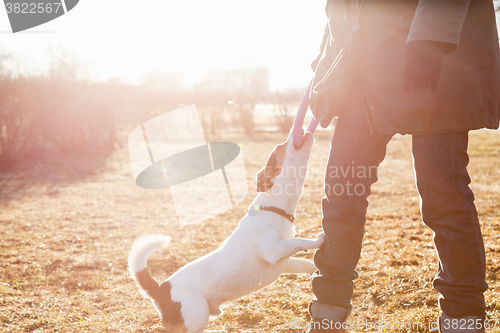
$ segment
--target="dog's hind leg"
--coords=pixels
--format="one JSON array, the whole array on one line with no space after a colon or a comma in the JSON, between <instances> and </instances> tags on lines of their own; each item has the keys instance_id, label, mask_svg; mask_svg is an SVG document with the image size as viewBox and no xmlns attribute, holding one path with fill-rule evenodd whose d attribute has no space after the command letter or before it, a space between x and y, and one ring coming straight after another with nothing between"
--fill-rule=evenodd
<instances>
[{"instance_id":1,"label":"dog's hind leg","mask_svg":"<svg viewBox=\"0 0 500 333\"><path fill-rule=\"evenodd\" d=\"M186 333L204 333L209 320L209 315L210 313L206 298L201 295L192 295L188 297L183 297L181 301L182 306L181 310L182 316L184 320L184 325L186 329Z\"/></svg>"},{"instance_id":2,"label":"dog's hind leg","mask_svg":"<svg viewBox=\"0 0 500 333\"><path fill-rule=\"evenodd\" d=\"M223 311L218 307L212 307L214 308L210 308L210 316L217 317L221 315L222 315Z\"/></svg>"},{"instance_id":3,"label":"dog's hind leg","mask_svg":"<svg viewBox=\"0 0 500 333\"><path fill-rule=\"evenodd\" d=\"M291 257L288 262L283 272L284 273L307 273L311 275L312 274L317 270L317 268L314 263L308 260L300 258L295 258Z\"/></svg>"}]
</instances>

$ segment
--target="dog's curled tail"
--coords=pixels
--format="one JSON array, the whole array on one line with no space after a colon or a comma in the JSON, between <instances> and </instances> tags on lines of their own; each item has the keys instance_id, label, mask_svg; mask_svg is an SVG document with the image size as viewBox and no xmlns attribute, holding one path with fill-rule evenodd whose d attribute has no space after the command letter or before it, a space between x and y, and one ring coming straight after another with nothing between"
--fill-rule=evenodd
<instances>
[{"instance_id":1,"label":"dog's curled tail","mask_svg":"<svg viewBox=\"0 0 500 333\"><path fill-rule=\"evenodd\" d=\"M156 300L159 290L159 285L156 281L152 279L147 270L147 260L152 253L168 246L171 238L168 236L157 234L152 234L140 238L135 241L129 254L128 263L128 270L132 277L137 283L142 291L146 293L146 295Z\"/></svg>"}]
</instances>

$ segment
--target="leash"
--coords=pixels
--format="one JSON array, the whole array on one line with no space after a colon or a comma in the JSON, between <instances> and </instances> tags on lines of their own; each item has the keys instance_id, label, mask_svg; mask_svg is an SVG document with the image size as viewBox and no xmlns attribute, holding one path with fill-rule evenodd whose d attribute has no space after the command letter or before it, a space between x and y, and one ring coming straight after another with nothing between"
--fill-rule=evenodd
<instances>
[{"instance_id":1,"label":"leash","mask_svg":"<svg viewBox=\"0 0 500 333\"><path fill-rule=\"evenodd\" d=\"M302 133L302 128L304 121L306 113L309 107L309 99L310 91L313 83L312 79L304 94L301 101L293 127L293 141L296 146L301 146L303 138ZM306 131L313 134L316 128L319 123L320 122L313 117Z\"/></svg>"},{"instance_id":2,"label":"leash","mask_svg":"<svg viewBox=\"0 0 500 333\"><path fill-rule=\"evenodd\" d=\"M301 132L303 123L309 104L309 97L311 89L313 84L314 78L311 81L302 98L297 115L293 128L293 141L296 146L301 146L303 137ZM361 8L363 4L363 0L358 0L354 5L356 6L357 14L355 22L351 31L348 38L352 37L353 33L359 29L359 21L361 12ZM320 122L313 117L308 127L307 131L313 134L316 128L319 123ZM327 73L329 73L332 69L334 67L335 61L334 61ZM343 7L346 0L340 0ZM344 20L346 17L346 13L344 9ZM324 80L326 76L321 79Z\"/></svg>"},{"instance_id":3,"label":"leash","mask_svg":"<svg viewBox=\"0 0 500 333\"><path fill-rule=\"evenodd\" d=\"M281 216L285 218L291 222L293 225L294 221L294 216L291 214L286 213L286 211L276 207L272 206L261 206L257 204L254 204L250 209L248 214L251 216L255 216L259 210L267 211L272 212Z\"/></svg>"}]
</instances>

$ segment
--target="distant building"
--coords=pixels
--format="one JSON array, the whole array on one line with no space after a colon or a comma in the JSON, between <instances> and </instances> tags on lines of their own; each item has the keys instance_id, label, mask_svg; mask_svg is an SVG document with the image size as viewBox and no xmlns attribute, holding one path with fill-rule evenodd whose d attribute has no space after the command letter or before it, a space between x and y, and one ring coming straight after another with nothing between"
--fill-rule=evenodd
<instances>
[{"instance_id":1,"label":"distant building","mask_svg":"<svg viewBox=\"0 0 500 333\"><path fill-rule=\"evenodd\" d=\"M151 71L146 74L144 81L144 85L148 90L165 92L168 91L176 91L180 90L184 88L184 73L172 73L156 71Z\"/></svg>"},{"instance_id":2,"label":"distant building","mask_svg":"<svg viewBox=\"0 0 500 333\"><path fill-rule=\"evenodd\" d=\"M265 68L253 68L251 69L237 69L210 71L205 73L205 80L199 84L204 90L224 91L230 94L265 94L270 92L269 83L269 70Z\"/></svg>"}]
</instances>

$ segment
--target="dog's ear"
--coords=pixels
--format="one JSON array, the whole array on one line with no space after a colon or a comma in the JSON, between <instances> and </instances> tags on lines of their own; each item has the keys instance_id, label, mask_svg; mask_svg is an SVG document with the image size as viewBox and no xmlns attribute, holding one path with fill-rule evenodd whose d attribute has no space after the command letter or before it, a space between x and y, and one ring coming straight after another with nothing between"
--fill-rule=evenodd
<instances>
[{"instance_id":1,"label":"dog's ear","mask_svg":"<svg viewBox=\"0 0 500 333\"><path fill-rule=\"evenodd\" d=\"M257 192L265 192L273 186L273 182L270 180L275 176L268 173L266 173L267 166L261 170L257 175Z\"/></svg>"},{"instance_id":2,"label":"dog's ear","mask_svg":"<svg viewBox=\"0 0 500 333\"><path fill-rule=\"evenodd\" d=\"M258 172L257 177L257 192L265 192L270 189L273 185L272 179L280 172L281 167L278 168L276 155L277 154L275 149L271 154L264 168Z\"/></svg>"}]
</instances>

